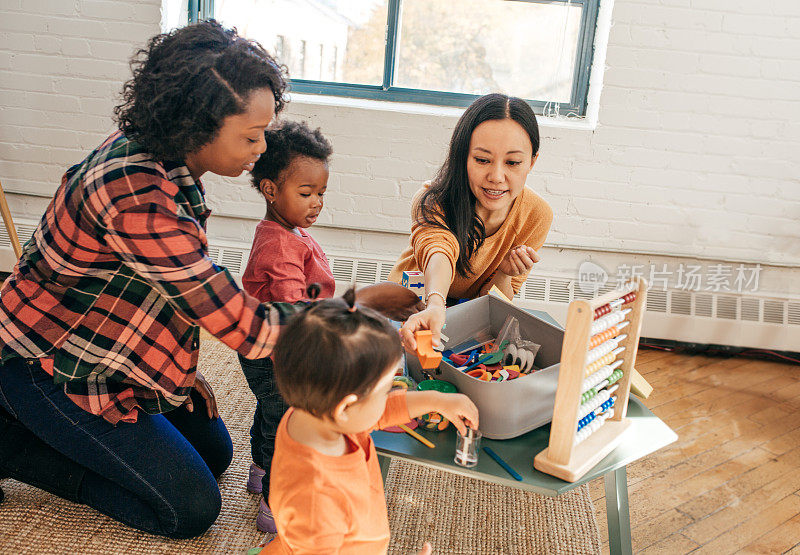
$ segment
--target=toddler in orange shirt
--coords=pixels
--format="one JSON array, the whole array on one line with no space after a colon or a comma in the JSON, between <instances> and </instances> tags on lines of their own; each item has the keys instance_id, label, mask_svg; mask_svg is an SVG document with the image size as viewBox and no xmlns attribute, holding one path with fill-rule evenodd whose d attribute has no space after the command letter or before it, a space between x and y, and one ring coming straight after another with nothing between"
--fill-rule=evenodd
<instances>
[{"instance_id":1,"label":"toddler in orange shirt","mask_svg":"<svg viewBox=\"0 0 800 555\"><path fill-rule=\"evenodd\" d=\"M346 553L371 555L386 552L390 537L387 509L376 451L369 431L403 423L433 410L445 416L463 433L467 426L478 428L478 410L467 396L430 391L408 392L401 390L389 391L402 354L398 333L384 317L369 309L355 306L355 292L351 288L343 297L319 301L291 318L279 338L273 354L277 386L290 407L279 424L271 470L269 502L277 527L277 537L263 549L262 554ZM431 546L427 542L420 553L431 553Z\"/></svg>"}]
</instances>

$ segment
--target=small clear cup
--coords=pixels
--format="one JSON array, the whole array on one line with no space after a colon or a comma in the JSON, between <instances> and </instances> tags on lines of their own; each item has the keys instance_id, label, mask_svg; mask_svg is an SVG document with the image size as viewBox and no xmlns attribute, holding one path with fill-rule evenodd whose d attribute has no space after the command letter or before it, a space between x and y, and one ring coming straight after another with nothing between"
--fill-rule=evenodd
<instances>
[{"instance_id":1,"label":"small clear cup","mask_svg":"<svg viewBox=\"0 0 800 555\"><path fill-rule=\"evenodd\" d=\"M468 427L464 435L457 431L456 446L454 461L455 463L468 468L473 467L477 465L480 442L482 435L480 431Z\"/></svg>"}]
</instances>

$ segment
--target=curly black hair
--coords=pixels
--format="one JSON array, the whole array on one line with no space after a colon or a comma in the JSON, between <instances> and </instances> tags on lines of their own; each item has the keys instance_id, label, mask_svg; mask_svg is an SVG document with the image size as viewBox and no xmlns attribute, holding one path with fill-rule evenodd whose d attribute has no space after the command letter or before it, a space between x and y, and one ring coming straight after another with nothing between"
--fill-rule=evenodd
<instances>
[{"instance_id":1,"label":"curly black hair","mask_svg":"<svg viewBox=\"0 0 800 555\"><path fill-rule=\"evenodd\" d=\"M288 74L285 66L280 65L257 42L240 37L234 29L226 29L214 20L209 20L154 36L131 60L132 79L125 83L122 95L124 102L114 108L115 121L126 136L139 143L158 160L183 161L187 155L213 140L226 117L244 112L250 91L268 87L274 94L277 114L284 106Z\"/></svg>"},{"instance_id":2,"label":"curly black hair","mask_svg":"<svg viewBox=\"0 0 800 555\"><path fill-rule=\"evenodd\" d=\"M260 190L259 185L263 179L268 179L276 183L280 183L281 173L287 169L295 157L304 156L323 161L327 161L333 152L331 145L318 128L312 131L305 122L285 121L280 124L265 131L265 137L267 148L256 163L251 173L251 182L254 188Z\"/></svg>"}]
</instances>

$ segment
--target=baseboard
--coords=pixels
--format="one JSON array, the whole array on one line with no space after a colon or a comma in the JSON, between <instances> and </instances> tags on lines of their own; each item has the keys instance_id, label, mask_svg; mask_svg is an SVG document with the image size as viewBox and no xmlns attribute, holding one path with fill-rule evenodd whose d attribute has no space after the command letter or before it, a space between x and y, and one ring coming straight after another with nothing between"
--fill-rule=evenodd
<instances>
[{"instance_id":1,"label":"baseboard","mask_svg":"<svg viewBox=\"0 0 800 555\"><path fill-rule=\"evenodd\" d=\"M642 329L642 337L673 340L685 342L790 351L797 351L800 346L800 299L749 293L740 294L704 291L697 292L671 289L651 289L648 293L646 312ZM590 298L577 285L575 276L537 272L524 283L514 302L522 307L546 311L563 324L568 305L572 300ZM355 283L359 285L371 284L386 280L394 262L394 258L370 256L358 257L350 253L334 253L328 255L338 290ZM227 267L234 276L239 277L244 270L250 250L235 242L214 241L209 246L209 254L217 264ZM0 271L10 271L16 261L5 228L0 225ZM18 233L22 241L30 237L36 226L36 222L17 222ZM612 288L611 284L600 290L600 294Z\"/></svg>"}]
</instances>

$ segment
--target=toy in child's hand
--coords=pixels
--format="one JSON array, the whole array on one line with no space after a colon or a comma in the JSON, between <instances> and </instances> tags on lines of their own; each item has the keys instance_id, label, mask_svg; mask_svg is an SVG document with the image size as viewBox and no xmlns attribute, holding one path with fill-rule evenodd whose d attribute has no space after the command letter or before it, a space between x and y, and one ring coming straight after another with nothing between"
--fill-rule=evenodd
<instances>
[{"instance_id":1,"label":"toy in child's hand","mask_svg":"<svg viewBox=\"0 0 800 555\"><path fill-rule=\"evenodd\" d=\"M444 416L437 412L431 412L416 418L420 428L430 431L440 431L446 429L450 423ZM422 391L429 390L437 391L445 393L456 393L457 389L453 384L440 380L435 380L431 379L420 382L417 389Z\"/></svg>"},{"instance_id":2,"label":"toy in child's hand","mask_svg":"<svg viewBox=\"0 0 800 555\"><path fill-rule=\"evenodd\" d=\"M457 464L466 467L473 467L477 465L478 455L478 449L482 435L480 431L467 426L465 435L457 431L456 442L456 450L454 460Z\"/></svg>"}]
</instances>

